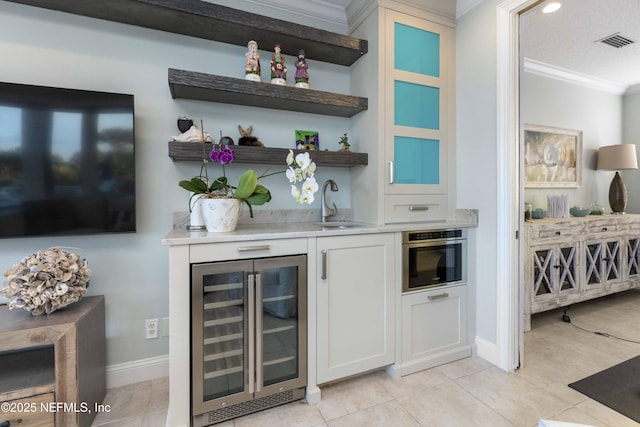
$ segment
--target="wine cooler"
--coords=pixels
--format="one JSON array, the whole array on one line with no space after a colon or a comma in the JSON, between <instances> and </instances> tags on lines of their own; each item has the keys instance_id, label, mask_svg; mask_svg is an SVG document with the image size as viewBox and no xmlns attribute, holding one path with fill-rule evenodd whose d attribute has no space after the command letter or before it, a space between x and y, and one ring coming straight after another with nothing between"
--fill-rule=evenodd
<instances>
[{"instance_id":1,"label":"wine cooler","mask_svg":"<svg viewBox=\"0 0 640 427\"><path fill-rule=\"evenodd\" d=\"M306 331L307 324L306 307L306 255L198 264L192 264L192 323L191 328L192 356L192 418L194 426L206 426L274 406L304 398L307 378Z\"/></svg>"}]
</instances>

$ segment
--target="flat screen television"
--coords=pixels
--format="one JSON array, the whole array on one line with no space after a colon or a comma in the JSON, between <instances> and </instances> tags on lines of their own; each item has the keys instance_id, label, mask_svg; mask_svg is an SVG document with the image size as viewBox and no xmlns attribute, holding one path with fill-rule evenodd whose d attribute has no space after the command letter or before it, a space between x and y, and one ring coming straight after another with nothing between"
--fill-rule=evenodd
<instances>
[{"instance_id":1,"label":"flat screen television","mask_svg":"<svg viewBox=\"0 0 640 427\"><path fill-rule=\"evenodd\" d=\"M0 83L0 237L73 235L136 232L134 133L134 99L132 95L8 83Z\"/></svg>"}]
</instances>

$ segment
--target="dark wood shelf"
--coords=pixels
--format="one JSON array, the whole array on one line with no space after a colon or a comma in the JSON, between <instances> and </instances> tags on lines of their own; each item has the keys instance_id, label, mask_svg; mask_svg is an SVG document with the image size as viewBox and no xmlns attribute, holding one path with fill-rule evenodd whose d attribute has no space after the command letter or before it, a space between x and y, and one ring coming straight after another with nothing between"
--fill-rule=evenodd
<instances>
[{"instance_id":1,"label":"dark wood shelf","mask_svg":"<svg viewBox=\"0 0 640 427\"><path fill-rule=\"evenodd\" d=\"M304 49L307 59L349 66L369 50L367 41L319 29L247 12L199 0L8 0L13 2L91 17L227 43L244 46L252 39L258 42L260 50L272 51L274 44L280 44L283 54L297 56L298 49Z\"/></svg>"},{"instance_id":2,"label":"dark wood shelf","mask_svg":"<svg viewBox=\"0 0 640 427\"><path fill-rule=\"evenodd\" d=\"M289 149L281 148L242 146L234 145L232 147L235 152L235 163L250 163L259 164L280 165L284 168L286 159ZM363 153L332 151L308 151L312 160L319 166L344 167L350 167L368 165L368 153ZM175 161L202 161L202 146L198 143L169 141L168 146L168 150L169 156ZM206 143L205 153L209 154L212 148L212 144ZM293 150L295 154L305 151L302 150Z\"/></svg>"},{"instance_id":3,"label":"dark wood shelf","mask_svg":"<svg viewBox=\"0 0 640 427\"><path fill-rule=\"evenodd\" d=\"M168 73L168 78L171 94L174 99L179 98L267 108L343 117L350 117L368 108L368 99L364 98L309 89L305 89L262 82L255 82L241 79L169 68Z\"/></svg>"}]
</instances>

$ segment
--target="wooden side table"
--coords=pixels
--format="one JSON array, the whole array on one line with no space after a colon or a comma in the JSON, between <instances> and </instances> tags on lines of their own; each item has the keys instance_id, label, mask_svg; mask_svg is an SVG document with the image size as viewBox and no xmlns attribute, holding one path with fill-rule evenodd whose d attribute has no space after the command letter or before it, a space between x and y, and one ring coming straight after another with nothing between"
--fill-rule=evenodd
<instances>
[{"instance_id":1,"label":"wooden side table","mask_svg":"<svg viewBox=\"0 0 640 427\"><path fill-rule=\"evenodd\" d=\"M90 426L96 415L97 405L101 404L105 395L105 317L104 296L83 297L80 301L50 315L34 316L23 310L9 310L7 306L0 307L0 403L0 424L8 420L11 426Z\"/></svg>"}]
</instances>

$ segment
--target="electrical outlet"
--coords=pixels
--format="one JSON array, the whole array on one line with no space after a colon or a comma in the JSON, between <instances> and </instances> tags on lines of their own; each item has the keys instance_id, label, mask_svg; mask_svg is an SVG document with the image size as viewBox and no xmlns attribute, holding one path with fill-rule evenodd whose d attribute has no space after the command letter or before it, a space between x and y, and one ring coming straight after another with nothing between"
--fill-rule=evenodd
<instances>
[{"instance_id":1,"label":"electrical outlet","mask_svg":"<svg viewBox=\"0 0 640 427\"><path fill-rule=\"evenodd\" d=\"M153 339L158 338L158 319L156 318L154 319L146 319L145 322L145 339Z\"/></svg>"}]
</instances>

